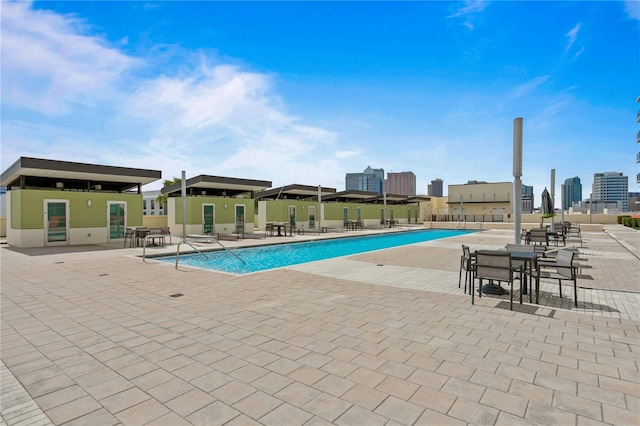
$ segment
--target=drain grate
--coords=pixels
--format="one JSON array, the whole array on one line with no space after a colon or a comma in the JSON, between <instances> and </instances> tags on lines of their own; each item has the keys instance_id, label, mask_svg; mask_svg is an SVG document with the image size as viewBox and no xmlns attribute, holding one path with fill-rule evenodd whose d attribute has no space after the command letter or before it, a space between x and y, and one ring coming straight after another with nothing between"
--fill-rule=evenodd
<instances>
[{"instance_id":1,"label":"drain grate","mask_svg":"<svg viewBox=\"0 0 640 426\"><path fill-rule=\"evenodd\" d=\"M57 264L62 264L65 262L61 261L57 261L53 263Z\"/></svg>"},{"instance_id":2,"label":"drain grate","mask_svg":"<svg viewBox=\"0 0 640 426\"><path fill-rule=\"evenodd\" d=\"M175 298L180 297L185 295L181 293L176 293L174 294L169 295L169 297Z\"/></svg>"},{"instance_id":3,"label":"drain grate","mask_svg":"<svg viewBox=\"0 0 640 426\"><path fill-rule=\"evenodd\" d=\"M375 266L385 266L382 264L378 264Z\"/></svg>"},{"instance_id":4,"label":"drain grate","mask_svg":"<svg viewBox=\"0 0 640 426\"><path fill-rule=\"evenodd\" d=\"M106 276L110 275L107 273L103 273L105 274L101 274L98 276Z\"/></svg>"}]
</instances>

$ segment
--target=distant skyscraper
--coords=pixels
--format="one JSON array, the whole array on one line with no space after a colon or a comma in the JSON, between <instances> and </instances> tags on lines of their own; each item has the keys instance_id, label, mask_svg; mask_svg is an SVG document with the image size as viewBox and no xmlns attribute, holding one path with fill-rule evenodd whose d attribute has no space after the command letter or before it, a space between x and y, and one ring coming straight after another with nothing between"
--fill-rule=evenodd
<instances>
[{"instance_id":1,"label":"distant skyscraper","mask_svg":"<svg viewBox=\"0 0 640 426\"><path fill-rule=\"evenodd\" d=\"M581 181L579 177L573 177L565 180L564 185L564 202L562 206L564 210L568 210L572 207L574 203L579 203L582 199L582 188Z\"/></svg>"},{"instance_id":2,"label":"distant skyscraper","mask_svg":"<svg viewBox=\"0 0 640 426\"><path fill-rule=\"evenodd\" d=\"M431 184L428 185L428 191L427 191L429 196L440 197L444 196L443 195L443 180L439 178L435 178L437 179L431 181Z\"/></svg>"},{"instance_id":3,"label":"distant skyscraper","mask_svg":"<svg viewBox=\"0 0 640 426\"><path fill-rule=\"evenodd\" d=\"M534 199L533 186L522 185L522 213L533 213Z\"/></svg>"},{"instance_id":4,"label":"distant skyscraper","mask_svg":"<svg viewBox=\"0 0 640 426\"><path fill-rule=\"evenodd\" d=\"M383 191L384 169L372 169L369 165L362 173L347 173L345 179L345 190L358 190L362 191L375 192L382 195Z\"/></svg>"},{"instance_id":5,"label":"distant skyscraper","mask_svg":"<svg viewBox=\"0 0 640 426\"><path fill-rule=\"evenodd\" d=\"M604 173L598 173L594 174L594 180L592 193L594 201L604 201L608 202L613 201L618 202L619 207L622 212L628 212L628 177L623 175L623 173L613 172L606 172Z\"/></svg>"},{"instance_id":6,"label":"distant skyscraper","mask_svg":"<svg viewBox=\"0 0 640 426\"><path fill-rule=\"evenodd\" d=\"M398 173L391 172L387 173L387 179L384 180L384 189L386 193L391 194L412 196L416 194L416 175L412 172L400 172Z\"/></svg>"}]
</instances>

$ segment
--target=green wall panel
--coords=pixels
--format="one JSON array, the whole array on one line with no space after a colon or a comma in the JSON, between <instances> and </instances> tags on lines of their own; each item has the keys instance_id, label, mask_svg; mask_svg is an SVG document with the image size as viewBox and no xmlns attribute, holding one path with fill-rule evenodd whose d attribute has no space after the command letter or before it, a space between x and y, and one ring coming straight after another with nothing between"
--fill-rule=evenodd
<instances>
[{"instance_id":1,"label":"green wall panel","mask_svg":"<svg viewBox=\"0 0 640 426\"><path fill-rule=\"evenodd\" d=\"M117 193L85 192L40 190L12 190L8 192L11 197L11 220L13 229L44 229L44 200L69 200L69 224L71 228L107 227L107 206L109 201L120 202L127 202L127 226L142 226L142 194ZM88 200L91 200L91 206L88 206Z\"/></svg>"}]
</instances>

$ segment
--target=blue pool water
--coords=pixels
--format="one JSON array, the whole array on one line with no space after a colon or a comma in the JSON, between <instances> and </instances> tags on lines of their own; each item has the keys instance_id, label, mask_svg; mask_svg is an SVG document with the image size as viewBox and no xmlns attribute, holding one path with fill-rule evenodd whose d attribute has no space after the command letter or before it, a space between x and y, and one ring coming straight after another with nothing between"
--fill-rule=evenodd
<instances>
[{"instance_id":1,"label":"blue pool water","mask_svg":"<svg viewBox=\"0 0 640 426\"><path fill-rule=\"evenodd\" d=\"M184 265L239 274L250 273L315 261L389 248L410 244L461 235L477 231L461 230L421 230L388 234L333 239L298 243L293 243L245 248L229 250L235 255L222 251L206 252L206 258L199 254L180 255L179 265ZM175 263L175 256L157 258L156 260ZM238 257L245 262L240 261Z\"/></svg>"}]
</instances>

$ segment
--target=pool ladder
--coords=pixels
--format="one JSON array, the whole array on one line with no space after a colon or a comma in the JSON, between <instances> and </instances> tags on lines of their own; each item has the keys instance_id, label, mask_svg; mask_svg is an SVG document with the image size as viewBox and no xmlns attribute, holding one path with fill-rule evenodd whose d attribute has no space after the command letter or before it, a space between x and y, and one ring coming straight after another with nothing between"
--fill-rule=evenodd
<instances>
[{"instance_id":1,"label":"pool ladder","mask_svg":"<svg viewBox=\"0 0 640 426\"><path fill-rule=\"evenodd\" d=\"M178 269L179 258L180 254L180 246L183 242L188 245L195 251L201 255L206 259L209 258L202 252L185 239L182 239L178 244L177 248L176 255L175 269ZM236 258L246 266L246 262L237 255L231 251L218 240L214 238L212 238L213 241L222 247L224 251L230 254Z\"/></svg>"}]
</instances>

